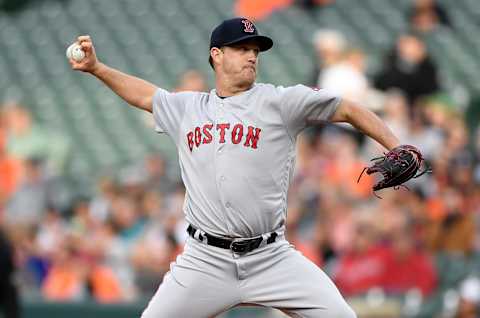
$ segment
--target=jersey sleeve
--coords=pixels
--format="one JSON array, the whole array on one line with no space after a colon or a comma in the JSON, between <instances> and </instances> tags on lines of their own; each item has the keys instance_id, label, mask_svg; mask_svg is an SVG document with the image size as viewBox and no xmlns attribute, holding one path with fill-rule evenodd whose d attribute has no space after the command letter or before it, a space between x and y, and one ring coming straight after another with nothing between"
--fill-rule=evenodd
<instances>
[{"instance_id":1,"label":"jersey sleeve","mask_svg":"<svg viewBox=\"0 0 480 318\"><path fill-rule=\"evenodd\" d=\"M160 88L158 88L153 98L152 110L155 126L155 130L159 133L166 133L175 140L178 133L178 128L184 115L187 101L189 95L181 93L172 93Z\"/></svg>"},{"instance_id":2,"label":"jersey sleeve","mask_svg":"<svg viewBox=\"0 0 480 318\"><path fill-rule=\"evenodd\" d=\"M341 100L339 96L325 89L313 89L304 85L297 85L290 87L279 87L281 95L280 105L281 109L282 117L291 134L295 136L306 127L309 122L320 122L330 120Z\"/></svg>"}]
</instances>

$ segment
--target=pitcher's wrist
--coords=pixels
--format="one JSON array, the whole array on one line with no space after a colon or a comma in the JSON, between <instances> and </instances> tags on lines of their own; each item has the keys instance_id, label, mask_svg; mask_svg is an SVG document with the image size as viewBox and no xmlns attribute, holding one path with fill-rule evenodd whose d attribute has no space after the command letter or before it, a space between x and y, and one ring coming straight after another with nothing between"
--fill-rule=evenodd
<instances>
[{"instance_id":1,"label":"pitcher's wrist","mask_svg":"<svg viewBox=\"0 0 480 318\"><path fill-rule=\"evenodd\" d=\"M102 70L107 66L100 62L96 62L95 66L94 66L90 72L93 75L97 77L101 74Z\"/></svg>"}]
</instances>

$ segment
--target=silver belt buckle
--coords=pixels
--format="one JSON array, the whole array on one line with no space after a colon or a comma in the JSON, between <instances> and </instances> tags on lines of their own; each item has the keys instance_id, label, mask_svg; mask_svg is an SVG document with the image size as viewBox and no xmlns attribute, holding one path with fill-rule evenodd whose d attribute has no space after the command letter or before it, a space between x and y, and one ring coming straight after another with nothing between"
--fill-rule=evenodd
<instances>
[{"instance_id":1,"label":"silver belt buckle","mask_svg":"<svg viewBox=\"0 0 480 318\"><path fill-rule=\"evenodd\" d=\"M230 247L230 248L234 253L239 254L244 254L248 252L249 252L251 245L256 241L252 239L234 239L231 244Z\"/></svg>"}]
</instances>

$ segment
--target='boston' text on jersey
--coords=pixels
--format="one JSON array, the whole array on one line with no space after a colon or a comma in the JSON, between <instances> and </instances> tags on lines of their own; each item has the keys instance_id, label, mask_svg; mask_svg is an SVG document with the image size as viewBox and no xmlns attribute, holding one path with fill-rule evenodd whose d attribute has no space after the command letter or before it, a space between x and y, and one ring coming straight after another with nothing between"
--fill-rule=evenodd
<instances>
[{"instance_id":1,"label":"'boston' text on jersey","mask_svg":"<svg viewBox=\"0 0 480 318\"><path fill-rule=\"evenodd\" d=\"M243 124L218 123L214 129L214 124L210 123L195 128L194 130L187 133L187 141L190 151L193 151L193 147L198 147L204 144L210 144L213 140L212 130L215 129L219 134L219 143L225 143L227 138L231 141L232 144L239 144L243 142L243 146L257 149L257 147L260 136L261 129L251 126L245 128Z\"/></svg>"}]
</instances>

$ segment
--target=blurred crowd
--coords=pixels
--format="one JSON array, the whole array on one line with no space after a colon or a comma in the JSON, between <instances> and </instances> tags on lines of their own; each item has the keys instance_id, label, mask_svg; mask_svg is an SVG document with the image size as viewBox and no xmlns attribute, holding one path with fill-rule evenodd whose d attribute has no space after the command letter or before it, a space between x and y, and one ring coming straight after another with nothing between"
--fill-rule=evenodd
<instances>
[{"instance_id":1,"label":"blurred crowd","mask_svg":"<svg viewBox=\"0 0 480 318\"><path fill-rule=\"evenodd\" d=\"M349 46L350 40L337 30L323 29L314 34L313 43L317 58L317 66L308 84L330 90L366 106L379 115L403 142L419 146L434 174L410 181L405 189L381 191L381 200L375 199L370 190L375 179L365 178L358 183L356 177L369 160L384 151L379 146L347 126L329 126L312 129L301 137L296 178L290 192L288 221L290 238L293 242L331 275L345 296L367 295L372 292L400 296L412 295L421 300L437 296L437 315L443 310L446 317L478 317L480 300L480 262L479 257L480 239L480 130L477 125L469 125L462 106L450 96L440 80L438 66L429 53L423 37L440 28L451 27L447 14L439 4L429 0L417 0L407 15L411 25L410 30L398 36L391 50L386 52L380 68L373 74L367 71L368 57L360 48Z\"/></svg>"},{"instance_id":2,"label":"blurred crowd","mask_svg":"<svg viewBox=\"0 0 480 318\"><path fill-rule=\"evenodd\" d=\"M449 18L439 5L429 0L418 0L406 17L413 23L411 32L399 35L392 49L386 53L381 68L373 75L367 71L368 57L360 48L349 46L350 40L337 30L320 30L313 36L313 45L318 59L311 79L305 79L305 84L326 88L366 106L379 115L402 141L420 148L434 173L410 181L406 188L382 190L375 195L371 192L376 176L364 176L357 182L360 173L370 160L385 150L347 125L331 125L309 128L298 139L297 167L289 194L287 228L288 240L329 274L346 297L366 296L372 293L396 296L414 295L420 302L440 294L446 295L440 304L458 318L477 317L480 291L480 129L467 125L465 114L444 89L438 75L438 68L422 39L422 33L439 26L450 27ZM99 302L123 302L151 296L181 249L186 236L182 207L185 190L180 180L168 173L168 169L178 169L156 152L114 174L98 176L95 193L90 196L77 195L66 203L57 197L60 179L72 148L65 136L37 123L28 108L16 102L5 102L0 109L0 222L7 252L0 255L11 260L12 280L24 297L40 297L52 301L74 301L93 299ZM207 83L202 73L192 70L181 76L176 91L188 90L207 91Z\"/></svg>"},{"instance_id":3,"label":"blurred crowd","mask_svg":"<svg viewBox=\"0 0 480 318\"><path fill-rule=\"evenodd\" d=\"M69 149L68 142L57 133L33 123L31 115L27 108L17 104L7 104L2 107L0 149L1 222L15 251L13 260L18 270L16 281L24 295L41 294L45 299L59 301L80 300L90 296L101 302L113 302L136 299L145 290L149 293L154 290L180 246L184 233L175 233L182 219L183 187L166 176L164 159L158 154L150 154L138 165L126 168L117 175L103 176L97 180L98 190L94 196L88 197L76 195L66 205L58 197L58 184L62 185L62 171L58 159L66 157ZM63 152L53 149L63 142Z\"/></svg>"}]
</instances>

